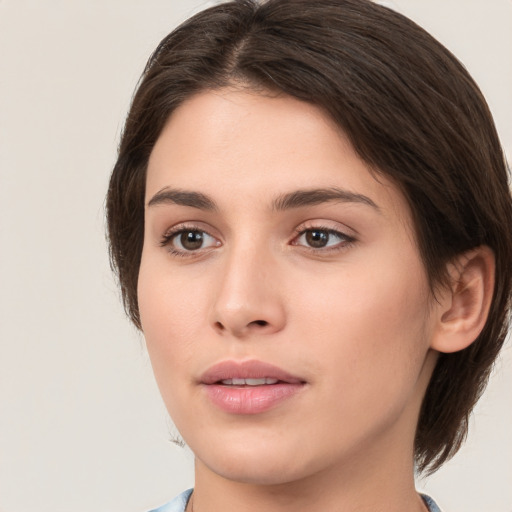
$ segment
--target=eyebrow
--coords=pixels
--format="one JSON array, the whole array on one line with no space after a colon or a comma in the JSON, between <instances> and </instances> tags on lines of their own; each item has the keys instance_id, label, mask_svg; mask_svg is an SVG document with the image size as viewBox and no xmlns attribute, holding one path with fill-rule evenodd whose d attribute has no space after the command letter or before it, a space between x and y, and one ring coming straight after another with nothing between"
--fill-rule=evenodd
<instances>
[{"instance_id":1,"label":"eyebrow","mask_svg":"<svg viewBox=\"0 0 512 512\"><path fill-rule=\"evenodd\" d=\"M326 188L298 190L278 196L272 203L272 209L275 211L282 211L330 202L355 203L363 204L371 207L380 212L380 209L373 200L364 195L348 191L340 188L333 187ZM149 201L147 205L149 207L158 205L173 204L195 208L208 211L219 211L215 201L203 193L165 187L154 195Z\"/></svg>"},{"instance_id":2,"label":"eyebrow","mask_svg":"<svg viewBox=\"0 0 512 512\"><path fill-rule=\"evenodd\" d=\"M380 211L380 209L372 199L364 195L348 191L340 188L333 187L331 188L309 189L296 191L279 196L273 203L273 209L277 211L281 211L289 209L299 208L329 202L358 203L366 205Z\"/></svg>"},{"instance_id":3,"label":"eyebrow","mask_svg":"<svg viewBox=\"0 0 512 512\"><path fill-rule=\"evenodd\" d=\"M178 189L173 189L165 187L154 195L149 201L147 205L149 207L158 205L173 204L191 207L203 210L211 211L215 211L218 209L216 203L206 195L198 192Z\"/></svg>"}]
</instances>

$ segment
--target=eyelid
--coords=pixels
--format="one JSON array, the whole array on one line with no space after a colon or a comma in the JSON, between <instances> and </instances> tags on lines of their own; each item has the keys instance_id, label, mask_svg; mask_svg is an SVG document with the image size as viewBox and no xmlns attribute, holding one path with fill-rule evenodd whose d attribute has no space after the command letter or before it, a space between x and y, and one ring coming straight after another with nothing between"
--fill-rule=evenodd
<instances>
[{"instance_id":1,"label":"eyelid","mask_svg":"<svg viewBox=\"0 0 512 512\"><path fill-rule=\"evenodd\" d=\"M339 222L318 218L320 219L310 219L299 224L294 230L294 237L308 230L318 230L334 232L338 233L348 238L354 239L358 237L358 232L354 229L346 225Z\"/></svg>"},{"instance_id":2,"label":"eyelid","mask_svg":"<svg viewBox=\"0 0 512 512\"><path fill-rule=\"evenodd\" d=\"M171 239L176 234L186 230L193 231L198 231L205 232L209 234L205 228L196 223L190 222L181 222L168 228L165 231L161 236L161 240L162 244L165 240Z\"/></svg>"}]
</instances>

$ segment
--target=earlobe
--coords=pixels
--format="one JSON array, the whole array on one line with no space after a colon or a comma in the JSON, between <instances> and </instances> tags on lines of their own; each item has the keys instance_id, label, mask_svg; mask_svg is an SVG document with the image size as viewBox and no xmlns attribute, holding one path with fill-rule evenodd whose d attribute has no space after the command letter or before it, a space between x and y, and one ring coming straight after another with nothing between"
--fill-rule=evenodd
<instances>
[{"instance_id":1,"label":"earlobe","mask_svg":"<svg viewBox=\"0 0 512 512\"><path fill-rule=\"evenodd\" d=\"M438 304L438 319L431 346L435 350L446 353L455 352L465 349L478 337L486 322L492 299L494 289L495 259L492 250L486 246L481 246L457 257L455 261L449 264L449 272L451 284L442 291L442 297Z\"/></svg>"}]
</instances>

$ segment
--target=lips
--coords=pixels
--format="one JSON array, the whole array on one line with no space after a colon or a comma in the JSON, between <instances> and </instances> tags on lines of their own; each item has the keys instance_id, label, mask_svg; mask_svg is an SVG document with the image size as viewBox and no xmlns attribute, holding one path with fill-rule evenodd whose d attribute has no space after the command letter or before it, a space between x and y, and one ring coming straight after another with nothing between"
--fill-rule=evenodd
<instances>
[{"instance_id":1,"label":"lips","mask_svg":"<svg viewBox=\"0 0 512 512\"><path fill-rule=\"evenodd\" d=\"M211 403L225 412L232 414L258 414L269 410L292 398L303 389L305 381L299 377L293 375L276 366L259 361L252 360L243 362L231 361L225 361L211 367L202 375L200 381L207 397Z\"/></svg>"}]
</instances>

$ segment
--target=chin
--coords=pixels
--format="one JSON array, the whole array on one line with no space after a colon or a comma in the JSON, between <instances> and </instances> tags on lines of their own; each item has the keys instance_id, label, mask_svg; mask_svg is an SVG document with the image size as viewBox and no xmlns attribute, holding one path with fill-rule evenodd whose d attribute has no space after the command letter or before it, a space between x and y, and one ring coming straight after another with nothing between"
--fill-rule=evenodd
<instances>
[{"instance_id":1,"label":"chin","mask_svg":"<svg viewBox=\"0 0 512 512\"><path fill-rule=\"evenodd\" d=\"M290 461L286 459L274 462L273 457L268 457L265 461L259 460L253 462L237 458L236 460L225 459L220 464L217 459L214 465L208 466L210 470L225 479L245 484L256 485L280 485L300 480L308 475L303 471L298 468L290 467Z\"/></svg>"},{"instance_id":2,"label":"chin","mask_svg":"<svg viewBox=\"0 0 512 512\"><path fill-rule=\"evenodd\" d=\"M217 438L209 443L201 443L189 445L196 456L197 461L222 478L241 483L255 485L280 485L300 480L320 470L319 464L315 463L315 457L308 457L303 448L303 443L298 441L290 443L290 439L276 439L271 442L263 443L261 439L252 437L253 441L238 442L234 439ZM324 461L328 456L319 458Z\"/></svg>"}]
</instances>

